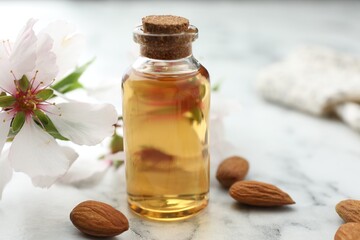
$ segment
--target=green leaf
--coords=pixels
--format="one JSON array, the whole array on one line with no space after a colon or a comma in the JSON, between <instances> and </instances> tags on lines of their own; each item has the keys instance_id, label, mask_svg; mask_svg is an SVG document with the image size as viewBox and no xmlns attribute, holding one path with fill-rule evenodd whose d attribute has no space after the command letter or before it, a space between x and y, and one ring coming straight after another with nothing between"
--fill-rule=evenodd
<instances>
[{"instance_id":1,"label":"green leaf","mask_svg":"<svg viewBox=\"0 0 360 240\"><path fill-rule=\"evenodd\" d=\"M13 96L11 96L1 95L0 98L0 107L5 108L3 107L8 107L14 104L16 100Z\"/></svg>"},{"instance_id":2,"label":"green leaf","mask_svg":"<svg viewBox=\"0 0 360 240\"><path fill-rule=\"evenodd\" d=\"M24 74L20 80L19 79L18 85L19 83L19 87L24 93L27 89L28 90L30 83L28 79Z\"/></svg>"},{"instance_id":3,"label":"green leaf","mask_svg":"<svg viewBox=\"0 0 360 240\"><path fill-rule=\"evenodd\" d=\"M41 127L45 129L47 133L48 133L55 138L61 140L68 141L68 139L63 136L59 133L57 129L51 120L45 113L40 110L35 110L34 112L36 117L34 119L37 124Z\"/></svg>"},{"instance_id":4,"label":"green leaf","mask_svg":"<svg viewBox=\"0 0 360 240\"><path fill-rule=\"evenodd\" d=\"M40 123L46 124L44 125L48 124L49 120L48 116L42 111L38 109L37 108L34 112L35 116L42 122Z\"/></svg>"},{"instance_id":5,"label":"green leaf","mask_svg":"<svg viewBox=\"0 0 360 240\"><path fill-rule=\"evenodd\" d=\"M25 122L26 115L25 113L21 111L22 112L18 112L12 122L12 130L15 134L16 133L21 129Z\"/></svg>"},{"instance_id":6,"label":"green leaf","mask_svg":"<svg viewBox=\"0 0 360 240\"><path fill-rule=\"evenodd\" d=\"M62 92L63 94L69 92L80 88L84 88L82 84L78 82L76 82L72 84L65 87L61 90L61 94Z\"/></svg>"},{"instance_id":7,"label":"green leaf","mask_svg":"<svg viewBox=\"0 0 360 240\"><path fill-rule=\"evenodd\" d=\"M6 93L4 92L0 92L0 98L2 96L6 96Z\"/></svg>"},{"instance_id":8,"label":"green leaf","mask_svg":"<svg viewBox=\"0 0 360 240\"><path fill-rule=\"evenodd\" d=\"M88 67L90 65L93 63L94 59L84 64L83 66L79 67L78 67L71 73L63 79L54 85L53 84L52 88L61 93L65 93L73 90L78 88L82 88L83 87L78 81L81 76Z\"/></svg>"},{"instance_id":9,"label":"green leaf","mask_svg":"<svg viewBox=\"0 0 360 240\"><path fill-rule=\"evenodd\" d=\"M110 143L111 154L112 152L113 154L124 150L124 144L123 137L119 135L115 134L114 134Z\"/></svg>"},{"instance_id":10,"label":"green leaf","mask_svg":"<svg viewBox=\"0 0 360 240\"><path fill-rule=\"evenodd\" d=\"M44 89L40 91L36 94L36 96L39 100L43 100L44 101L52 97L53 95L53 90L49 89Z\"/></svg>"}]
</instances>

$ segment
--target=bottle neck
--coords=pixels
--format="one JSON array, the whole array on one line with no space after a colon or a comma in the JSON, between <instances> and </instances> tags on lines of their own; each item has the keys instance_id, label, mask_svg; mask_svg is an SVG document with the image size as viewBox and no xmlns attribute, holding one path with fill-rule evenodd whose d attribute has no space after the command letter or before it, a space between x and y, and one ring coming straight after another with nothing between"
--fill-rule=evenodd
<instances>
[{"instance_id":1,"label":"bottle neck","mask_svg":"<svg viewBox=\"0 0 360 240\"><path fill-rule=\"evenodd\" d=\"M192 45L191 43L187 43L185 44L172 44L162 45L142 44L140 47L140 54L141 56L153 59L166 60L175 60L182 59L188 57L192 55Z\"/></svg>"},{"instance_id":2,"label":"bottle neck","mask_svg":"<svg viewBox=\"0 0 360 240\"><path fill-rule=\"evenodd\" d=\"M199 62L191 55L180 59L170 60L166 60L150 58L141 56L136 60L132 66L133 69L137 71L142 73L157 74L171 75L186 74L192 73L198 71L201 66Z\"/></svg>"}]
</instances>

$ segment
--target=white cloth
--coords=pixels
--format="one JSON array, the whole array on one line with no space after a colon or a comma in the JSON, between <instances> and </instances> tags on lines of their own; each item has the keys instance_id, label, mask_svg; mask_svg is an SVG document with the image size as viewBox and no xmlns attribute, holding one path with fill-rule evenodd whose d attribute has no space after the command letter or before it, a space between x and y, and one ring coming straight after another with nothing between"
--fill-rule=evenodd
<instances>
[{"instance_id":1,"label":"white cloth","mask_svg":"<svg viewBox=\"0 0 360 240\"><path fill-rule=\"evenodd\" d=\"M299 48L289 55L284 61L271 65L260 73L257 83L257 88L261 95L267 100L315 115L322 116L335 114L346 123L356 130L360 131L360 59L350 55L337 52L329 48L312 46Z\"/></svg>"}]
</instances>

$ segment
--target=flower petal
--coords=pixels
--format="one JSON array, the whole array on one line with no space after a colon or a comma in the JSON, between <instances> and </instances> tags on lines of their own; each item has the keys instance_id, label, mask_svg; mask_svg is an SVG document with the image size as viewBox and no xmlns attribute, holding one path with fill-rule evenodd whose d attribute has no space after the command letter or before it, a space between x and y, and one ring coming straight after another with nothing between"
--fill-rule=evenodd
<instances>
[{"instance_id":1,"label":"flower petal","mask_svg":"<svg viewBox=\"0 0 360 240\"><path fill-rule=\"evenodd\" d=\"M115 108L109 104L92 104L77 102L72 102L68 103L64 103L53 106L48 106L46 110L53 113L48 115L53 122L60 134L69 139L73 142L80 145L95 145L101 142L105 138L112 135L115 129L114 125L117 121L117 114Z\"/></svg>"},{"instance_id":2,"label":"flower petal","mask_svg":"<svg viewBox=\"0 0 360 240\"><path fill-rule=\"evenodd\" d=\"M0 112L0 155L1 153L4 145L7 139L8 133L9 133L12 116L11 116L6 112Z\"/></svg>"},{"instance_id":3,"label":"flower petal","mask_svg":"<svg viewBox=\"0 0 360 240\"><path fill-rule=\"evenodd\" d=\"M37 38L33 30L33 27L36 22L34 19L30 19L18 37L14 44L10 57L11 70L12 70L17 79L19 79L25 74L33 70L35 66L36 60L36 50Z\"/></svg>"},{"instance_id":4,"label":"flower petal","mask_svg":"<svg viewBox=\"0 0 360 240\"><path fill-rule=\"evenodd\" d=\"M8 160L8 151L6 151L0 155L0 201L2 197L3 190L12 177L13 171L11 167L10 163Z\"/></svg>"},{"instance_id":5,"label":"flower petal","mask_svg":"<svg viewBox=\"0 0 360 240\"><path fill-rule=\"evenodd\" d=\"M32 181L33 185L39 187L43 188L47 188L54 184L57 180L62 178L63 176L67 174L67 172L66 171L63 175L59 176L38 176L32 177ZM68 158L70 161L70 167L78 157L78 154L72 149L68 147L62 147L62 149L64 153Z\"/></svg>"},{"instance_id":6,"label":"flower petal","mask_svg":"<svg viewBox=\"0 0 360 240\"><path fill-rule=\"evenodd\" d=\"M1 93L3 89L8 92L13 93L15 92L15 87L13 81L13 77L11 74L11 70L9 58L10 51L9 48L10 43L6 41L2 41L1 43L0 41L0 91Z\"/></svg>"},{"instance_id":7,"label":"flower petal","mask_svg":"<svg viewBox=\"0 0 360 240\"><path fill-rule=\"evenodd\" d=\"M110 161L114 161L125 160L126 156L125 152L123 151L119 152L113 154L110 154L106 155L104 159Z\"/></svg>"},{"instance_id":8,"label":"flower petal","mask_svg":"<svg viewBox=\"0 0 360 240\"><path fill-rule=\"evenodd\" d=\"M93 186L100 182L109 168L110 168L110 165L105 163L104 161L100 161L94 158L79 158L76 162L64 176L58 182L67 185L72 185L78 187L88 187Z\"/></svg>"},{"instance_id":9,"label":"flower petal","mask_svg":"<svg viewBox=\"0 0 360 240\"><path fill-rule=\"evenodd\" d=\"M37 53L36 65L32 72L27 75L29 79L33 78L36 74L36 77L32 86L36 87L40 84L40 89L49 86L54 80L58 73L58 68L56 64L56 55L52 52L53 42L52 38L47 34L39 34L38 38L37 49Z\"/></svg>"},{"instance_id":10,"label":"flower petal","mask_svg":"<svg viewBox=\"0 0 360 240\"><path fill-rule=\"evenodd\" d=\"M10 149L9 158L15 171L24 172L32 178L47 177L49 176L58 178L66 173L76 156L64 151L58 144L55 139L38 126L30 119L25 124L20 131L15 137Z\"/></svg>"},{"instance_id":11,"label":"flower petal","mask_svg":"<svg viewBox=\"0 0 360 240\"><path fill-rule=\"evenodd\" d=\"M71 70L76 67L79 58L83 51L85 47L85 40L84 36L79 34L75 34L75 28L70 24L64 21L56 21L49 24L42 32L49 34L54 41L53 50L57 57L57 64L59 68L58 79L59 80L67 74Z\"/></svg>"}]
</instances>

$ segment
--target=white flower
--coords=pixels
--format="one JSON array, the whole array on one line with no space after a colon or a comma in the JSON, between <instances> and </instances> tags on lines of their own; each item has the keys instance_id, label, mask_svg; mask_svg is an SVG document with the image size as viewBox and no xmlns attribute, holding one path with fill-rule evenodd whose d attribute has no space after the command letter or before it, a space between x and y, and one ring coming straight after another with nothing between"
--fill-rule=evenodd
<instances>
[{"instance_id":1,"label":"white flower","mask_svg":"<svg viewBox=\"0 0 360 240\"><path fill-rule=\"evenodd\" d=\"M75 30L74 26L68 23L61 21L56 21L49 24L46 28L42 30L40 34L48 34L53 40L53 45L52 50L56 55L56 62L59 70L58 75L58 79L65 76L65 74L69 73L69 70L73 69L78 63L78 59L83 51L85 46L85 39L83 35L79 34L74 34Z\"/></svg>"},{"instance_id":2,"label":"white flower","mask_svg":"<svg viewBox=\"0 0 360 240\"><path fill-rule=\"evenodd\" d=\"M65 139L81 145L94 145L99 143L106 137L111 136L114 132L114 125L117 121L117 115L113 106L108 104L101 104L97 105L73 101L57 104L50 102L53 92L50 87L59 75L63 76L75 66L79 51L83 39L79 35L73 34L73 29L63 22L54 23L36 35L33 29L36 20L30 19L13 44L9 41L1 41L0 46L0 156L0 199L4 187L11 178L12 174L12 169L19 172L23 172L30 176L34 185L42 187L49 187L60 177L64 175L78 156L73 149L62 147L58 144L54 137ZM8 152L2 150L8 137L13 137L13 141Z\"/></svg>"}]
</instances>

